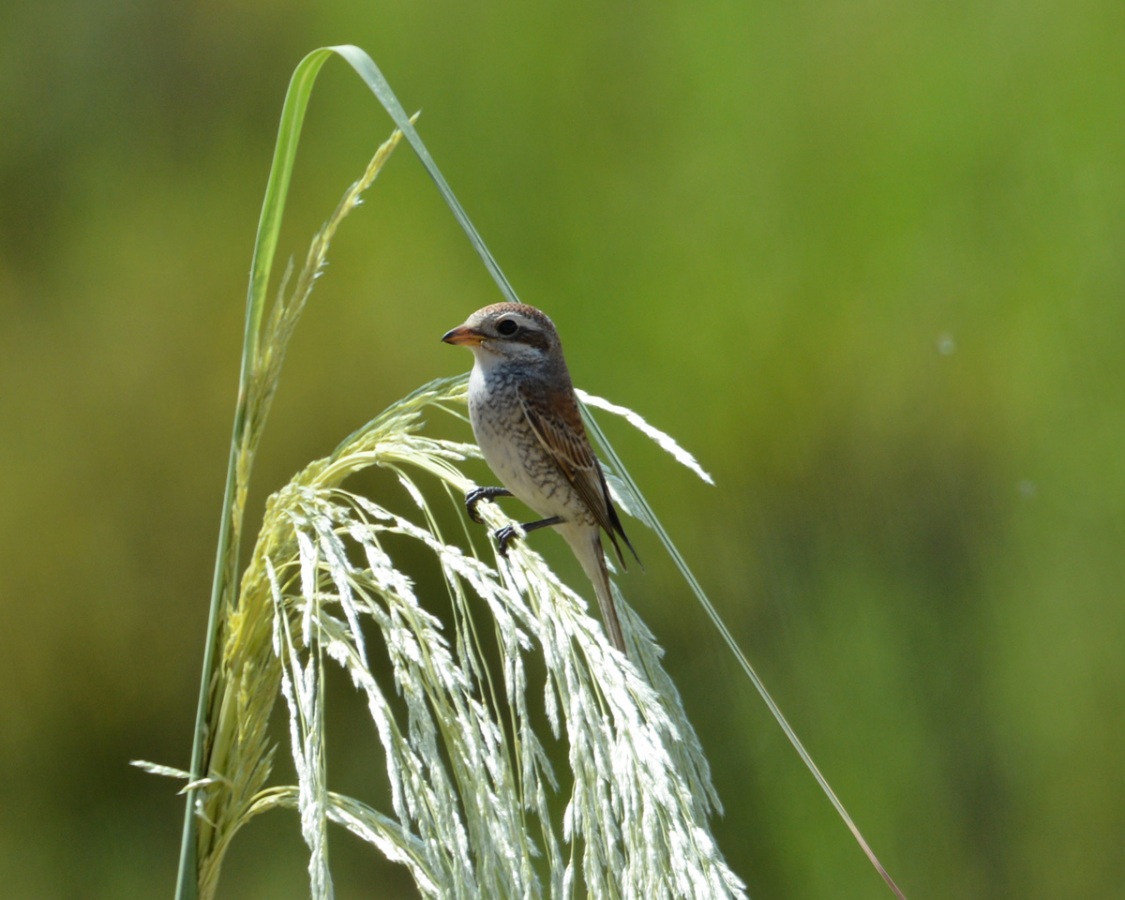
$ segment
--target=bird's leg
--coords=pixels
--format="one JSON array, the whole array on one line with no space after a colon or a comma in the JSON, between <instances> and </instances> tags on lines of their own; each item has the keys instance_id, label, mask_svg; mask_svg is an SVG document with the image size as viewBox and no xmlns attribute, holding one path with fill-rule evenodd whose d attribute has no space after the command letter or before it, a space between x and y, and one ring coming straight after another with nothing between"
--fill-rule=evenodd
<instances>
[{"instance_id":1,"label":"bird's leg","mask_svg":"<svg viewBox=\"0 0 1125 900\"><path fill-rule=\"evenodd\" d=\"M512 496L511 492L505 487L479 487L468 492L465 499L466 509L471 520L479 524L484 524L476 508L480 501L493 499L497 497ZM509 544L518 535L514 526L504 526L493 534L498 543L498 551L502 556L506 556ZM524 535L542 528L560 524L565 520L560 516L554 516L548 518L520 525Z\"/></svg>"},{"instance_id":2,"label":"bird's leg","mask_svg":"<svg viewBox=\"0 0 1125 900\"><path fill-rule=\"evenodd\" d=\"M498 543L498 551L501 556L506 556L509 544L517 535L515 527L509 525L499 529L493 534ZM554 516L522 525L520 527L525 535L542 528L560 524L565 520L560 516Z\"/></svg>"},{"instance_id":3,"label":"bird's leg","mask_svg":"<svg viewBox=\"0 0 1125 900\"><path fill-rule=\"evenodd\" d=\"M502 487L479 487L470 491L466 496L465 501L467 513L472 521L478 524L485 524L476 509L477 505L481 500L492 499L502 496L512 496L510 491Z\"/></svg>"}]
</instances>

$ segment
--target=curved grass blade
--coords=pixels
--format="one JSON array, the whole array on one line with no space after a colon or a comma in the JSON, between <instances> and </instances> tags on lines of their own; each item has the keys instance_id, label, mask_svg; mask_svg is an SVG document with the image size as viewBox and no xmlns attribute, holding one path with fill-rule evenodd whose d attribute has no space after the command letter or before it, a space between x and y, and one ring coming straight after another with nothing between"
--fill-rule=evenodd
<instances>
[{"instance_id":1,"label":"curved grass blade","mask_svg":"<svg viewBox=\"0 0 1125 900\"><path fill-rule=\"evenodd\" d=\"M655 524L657 533L690 587L784 732L873 865L897 897L904 896L870 848L845 808L796 735L686 563L601 430L587 413L585 417L615 469L638 501L638 506ZM366 53L357 47L346 45L332 48L348 61L377 97L417 154L506 299L512 302L520 302L512 287L448 185L382 73Z\"/></svg>"},{"instance_id":2,"label":"curved grass blade","mask_svg":"<svg viewBox=\"0 0 1125 900\"><path fill-rule=\"evenodd\" d=\"M337 53L348 62L373 92L416 153L464 231L506 300L510 302L520 302L513 288L479 234L443 176L389 84L370 56L354 45L340 45L328 49Z\"/></svg>"},{"instance_id":3,"label":"curved grass blade","mask_svg":"<svg viewBox=\"0 0 1125 900\"><path fill-rule=\"evenodd\" d=\"M312 88L324 62L334 54L346 60L377 97L413 147L507 301L519 302L513 289L446 182L383 75L365 52L351 44L317 49L303 59L294 72L285 99L278 136L255 243L248 296L240 383L225 490L190 773L194 783L200 781L206 764L208 712L215 683L215 653L224 610L233 604L246 492L256 446L264 423L265 409L255 409L252 401L254 369L260 364L261 323L299 137ZM750 665L596 423L586 418L609 459L656 529L693 591L808 767L888 885L899 897L903 896L873 854L841 804L797 738ZM188 789L177 892L178 899L193 900L198 896L196 789Z\"/></svg>"},{"instance_id":4,"label":"curved grass blade","mask_svg":"<svg viewBox=\"0 0 1125 900\"><path fill-rule=\"evenodd\" d=\"M741 649L733 635L712 603L604 433L584 405L582 411L587 427L628 495L626 507L637 509L636 516L646 522L657 535L707 615L790 742L859 845L870 862L896 897L905 900L905 896L872 850L848 812L820 770ZM596 406L621 414L622 409L595 398ZM699 467L683 462L695 471Z\"/></svg>"}]
</instances>

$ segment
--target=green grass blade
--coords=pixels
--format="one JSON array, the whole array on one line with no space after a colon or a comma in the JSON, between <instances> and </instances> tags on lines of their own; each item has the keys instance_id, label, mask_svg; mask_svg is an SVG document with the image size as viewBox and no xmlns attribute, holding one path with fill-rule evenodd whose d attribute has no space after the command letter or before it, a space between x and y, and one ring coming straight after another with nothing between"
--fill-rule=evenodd
<instances>
[{"instance_id":1,"label":"green grass blade","mask_svg":"<svg viewBox=\"0 0 1125 900\"><path fill-rule=\"evenodd\" d=\"M333 53L329 48L321 48L306 55L294 71L284 100L275 149L260 216L253 254L247 308L246 341L243 362L255 359L262 315L267 301L270 279L299 140L310 95L319 71Z\"/></svg>"},{"instance_id":2,"label":"green grass blade","mask_svg":"<svg viewBox=\"0 0 1125 900\"><path fill-rule=\"evenodd\" d=\"M520 302L514 290L441 173L425 145L384 76L369 55L359 48L352 45L341 45L330 48L347 61L372 91L413 148L464 231L506 300L512 302Z\"/></svg>"},{"instance_id":3,"label":"green grass blade","mask_svg":"<svg viewBox=\"0 0 1125 900\"><path fill-rule=\"evenodd\" d=\"M904 895L876 856L845 807L802 743L709 598L646 499L594 418L583 405L584 419L599 448L630 494L630 500L639 507L640 517L652 528L671 557L700 604L789 741L839 815L869 861L895 895L904 900Z\"/></svg>"}]
</instances>

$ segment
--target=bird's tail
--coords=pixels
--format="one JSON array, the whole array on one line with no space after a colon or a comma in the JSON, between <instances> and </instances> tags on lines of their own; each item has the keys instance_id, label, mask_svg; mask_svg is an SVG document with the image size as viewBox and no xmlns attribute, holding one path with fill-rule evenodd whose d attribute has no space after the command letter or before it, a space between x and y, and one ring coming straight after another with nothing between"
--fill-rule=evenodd
<instances>
[{"instance_id":1,"label":"bird's tail","mask_svg":"<svg viewBox=\"0 0 1125 900\"><path fill-rule=\"evenodd\" d=\"M622 654L626 654L625 644L611 590L604 552L598 530L584 527L580 532L563 532L585 573L592 583L598 600L604 625L607 633L614 645Z\"/></svg>"}]
</instances>

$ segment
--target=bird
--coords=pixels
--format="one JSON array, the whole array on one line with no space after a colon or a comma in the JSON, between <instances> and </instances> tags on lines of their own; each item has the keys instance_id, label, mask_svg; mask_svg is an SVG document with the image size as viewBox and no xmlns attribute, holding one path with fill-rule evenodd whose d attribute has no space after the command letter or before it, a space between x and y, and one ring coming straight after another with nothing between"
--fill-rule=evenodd
<instances>
[{"instance_id":1,"label":"bird","mask_svg":"<svg viewBox=\"0 0 1125 900\"><path fill-rule=\"evenodd\" d=\"M522 303L502 302L477 310L461 325L445 333L441 341L470 349L475 356L468 389L469 420L484 459L504 487L478 487L465 495L469 517L481 524L476 507L481 500L512 495L543 518L521 525L524 535L548 526L562 535L593 585L608 636L620 653L628 655L611 591L601 531L607 534L622 568L626 568L618 537L640 563L610 496L605 475L587 436L557 330L549 317L539 309ZM517 531L509 525L494 533L502 556Z\"/></svg>"}]
</instances>

